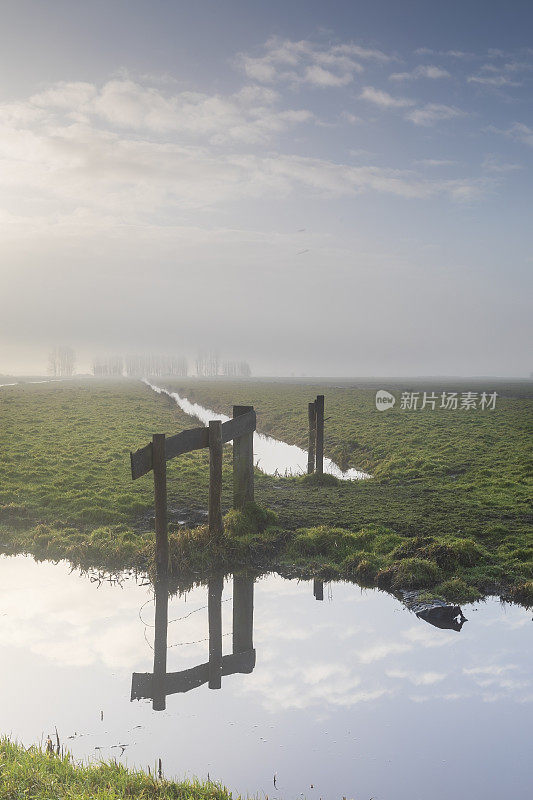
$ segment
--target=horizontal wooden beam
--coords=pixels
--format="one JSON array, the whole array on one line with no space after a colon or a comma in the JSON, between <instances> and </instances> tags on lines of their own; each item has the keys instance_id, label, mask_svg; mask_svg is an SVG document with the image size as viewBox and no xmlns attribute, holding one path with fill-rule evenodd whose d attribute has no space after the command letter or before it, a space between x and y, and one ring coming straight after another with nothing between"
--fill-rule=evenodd
<instances>
[{"instance_id":1,"label":"horizontal wooden beam","mask_svg":"<svg viewBox=\"0 0 533 800\"><path fill-rule=\"evenodd\" d=\"M205 448L209 446L209 430L206 426L183 431L172 436L167 437L165 443L165 451L166 461L179 455L196 450ZM223 444L256 430L256 414L253 410L221 424ZM152 442L144 447L130 454L132 480L135 480L151 471L153 467Z\"/></svg>"},{"instance_id":2,"label":"horizontal wooden beam","mask_svg":"<svg viewBox=\"0 0 533 800\"><path fill-rule=\"evenodd\" d=\"M209 446L209 430L207 426L183 431L173 436L167 437L166 442L166 459L169 460L179 455L196 450L204 448Z\"/></svg>"},{"instance_id":3,"label":"horizontal wooden beam","mask_svg":"<svg viewBox=\"0 0 533 800\"><path fill-rule=\"evenodd\" d=\"M152 444L151 441L148 445L134 452L130 452L131 469L132 479L134 480L146 474L152 470L153 466Z\"/></svg>"},{"instance_id":4,"label":"horizontal wooden beam","mask_svg":"<svg viewBox=\"0 0 533 800\"><path fill-rule=\"evenodd\" d=\"M208 682L209 676L209 664L205 663L179 672L165 674L162 684L164 688L163 694L185 693ZM229 654L222 657L222 676L234 674L248 674L253 671L256 661L256 654L255 649L243 653ZM153 673L132 673L131 700L152 698L153 692Z\"/></svg>"},{"instance_id":5,"label":"horizontal wooden beam","mask_svg":"<svg viewBox=\"0 0 533 800\"><path fill-rule=\"evenodd\" d=\"M222 424L222 439L224 443L231 441L256 430L256 412L252 410L227 421Z\"/></svg>"}]
</instances>

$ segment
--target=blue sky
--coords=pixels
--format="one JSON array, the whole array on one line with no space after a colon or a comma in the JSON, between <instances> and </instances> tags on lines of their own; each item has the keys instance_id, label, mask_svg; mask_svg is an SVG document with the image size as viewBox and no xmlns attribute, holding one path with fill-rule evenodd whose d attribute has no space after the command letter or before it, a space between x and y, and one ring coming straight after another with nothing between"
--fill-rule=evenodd
<instances>
[{"instance_id":1,"label":"blue sky","mask_svg":"<svg viewBox=\"0 0 533 800\"><path fill-rule=\"evenodd\" d=\"M43 369L47 349L57 343L73 344L85 369L93 354L155 350L193 355L198 347L216 347L227 358L248 358L257 373L325 375L529 375L530 360L531 192L533 49L531 38L533 7L530 3L450 2L243 3L119 2L5 2L0 45L0 279L3 288L0 371Z\"/></svg>"}]
</instances>

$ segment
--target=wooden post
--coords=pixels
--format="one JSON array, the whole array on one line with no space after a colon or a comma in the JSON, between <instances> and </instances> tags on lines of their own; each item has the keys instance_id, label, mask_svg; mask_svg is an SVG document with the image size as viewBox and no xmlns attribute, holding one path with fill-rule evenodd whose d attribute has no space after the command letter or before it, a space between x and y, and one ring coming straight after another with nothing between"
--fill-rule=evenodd
<instances>
[{"instance_id":1,"label":"wooden post","mask_svg":"<svg viewBox=\"0 0 533 800\"><path fill-rule=\"evenodd\" d=\"M316 600L323 601L323 581L315 579L313 582L313 593Z\"/></svg>"},{"instance_id":2,"label":"wooden post","mask_svg":"<svg viewBox=\"0 0 533 800\"><path fill-rule=\"evenodd\" d=\"M208 521L210 537L214 540L220 539L223 532L223 527L221 505L222 479L222 441L221 422L218 420L209 422L209 469L210 475L209 490Z\"/></svg>"},{"instance_id":3,"label":"wooden post","mask_svg":"<svg viewBox=\"0 0 533 800\"><path fill-rule=\"evenodd\" d=\"M233 505L235 509L242 509L246 502L254 502L254 475L253 452L253 431L233 440ZM253 410L253 406L233 406L233 416L234 418Z\"/></svg>"},{"instance_id":4,"label":"wooden post","mask_svg":"<svg viewBox=\"0 0 533 800\"><path fill-rule=\"evenodd\" d=\"M315 403L311 401L308 405L309 432L308 443L308 464L307 471L309 475L315 472L315 454L316 432L316 412Z\"/></svg>"},{"instance_id":5,"label":"wooden post","mask_svg":"<svg viewBox=\"0 0 533 800\"><path fill-rule=\"evenodd\" d=\"M324 395L318 395L315 402L316 412L316 472L321 475L323 471L324 443Z\"/></svg>"},{"instance_id":6,"label":"wooden post","mask_svg":"<svg viewBox=\"0 0 533 800\"><path fill-rule=\"evenodd\" d=\"M168 580L158 580L155 584L155 620L154 643L154 658L152 696L153 710L166 710L166 695L165 691L167 660L168 603Z\"/></svg>"},{"instance_id":7,"label":"wooden post","mask_svg":"<svg viewBox=\"0 0 533 800\"><path fill-rule=\"evenodd\" d=\"M152 443L152 451L154 482L155 510L156 552L156 570L157 578L161 580L167 578L168 570L169 549L168 542L166 466L165 434L153 434Z\"/></svg>"},{"instance_id":8,"label":"wooden post","mask_svg":"<svg viewBox=\"0 0 533 800\"><path fill-rule=\"evenodd\" d=\"M233 582L233 653L241 653L253 650L253 619L254 597L254 579L251 577L234 575Z\"/></svg>"},{"instance_id":9,"label":"wooden post","mask_svg":"<svg viewBox=\"0 0 533 800\"><path fill-rule=\"evenodd\" d=\"M222 661L222 624L221 601L223 586L223 578L218 576L209 580L208 589L208 616L209 638L209 650L208 685L210 689L221 689Z\"/></svg>"}]
</instances>

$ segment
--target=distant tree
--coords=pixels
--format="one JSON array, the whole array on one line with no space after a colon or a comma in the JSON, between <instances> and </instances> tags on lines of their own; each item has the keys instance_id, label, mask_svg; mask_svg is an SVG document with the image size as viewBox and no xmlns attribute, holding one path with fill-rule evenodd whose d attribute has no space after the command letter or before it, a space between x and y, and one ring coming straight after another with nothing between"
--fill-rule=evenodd
<instances>
[{"instance_id":1,"label":"distant tree","mask_svg":"<svg viewBox=\"0 0 533 800\"><path fill-rule=\"evenodd\" d=\"M240 363L239 361L239 375L243 377L250 377L251 375L251 369L249 363L245 361L241 361Z\"/></svg>"},{"instance_id":2,"label":"distant tree","mask_svg":"<svg viewBox=\"0 0 533 800\"><path fill-rule=\"evenodd\" d=\"M61 347L54 347L52 351L50 352L48 360L48 373L55 377L69 377L73 375L75 364L75 351L70 347L65 346Z\"/></svg>"}]
</instances>

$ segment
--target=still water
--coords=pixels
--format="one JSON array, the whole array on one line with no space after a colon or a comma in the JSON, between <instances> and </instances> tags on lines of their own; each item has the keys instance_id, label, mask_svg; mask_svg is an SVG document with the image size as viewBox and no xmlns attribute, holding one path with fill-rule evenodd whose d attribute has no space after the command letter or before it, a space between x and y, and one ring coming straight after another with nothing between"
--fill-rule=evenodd
<instances>
[{"instance_id":1,"label":"still water","mask_svg":"<svg viewBox=\"0 0 533 800\"><path fill-rule=\"evenodd\" d=\"M130 765L153 766L160 757L166 777L196 776L221 781L236 792L283 798L355 798L359 800L499 800L504 797L520 800L531 797L531 713L533 698L531 675L531 612L491 600L462 608L468 620L460 632L432 627L386 594L347 584L314 585L269 575L254 581L240 576L168 600L168 627L164 624L167 601L163 586L157 596L157 630L153 588L127 575L118 586L73 573L66 564L37 563L28 557L0 557L0 730L28 745L58 731L61 740L78 759L116 758Z\"/></svg>"},{"instance_id":2,"label":"still water","mask_svg":"<svg viewBox=\"0 0 533 800\"><path fill-rule=\"evenodd\" d=\"M303 449L266 435L255 432L253 445L254 453L254 462L261 471L267 474L292 475L303 474L307 473L307 464L308 454ZM191 401L176 392L171 392L145 380L143 381L156 392L168 394L186 414L196 418L206 426L212 420L228 421L230 417L208 409L197 403ZM324 472L346 480L360 480L370 477L367 473L354 469L350 469L344 472L332 461L328 458L324 458Z\"/></svg>"}]
</instances>

